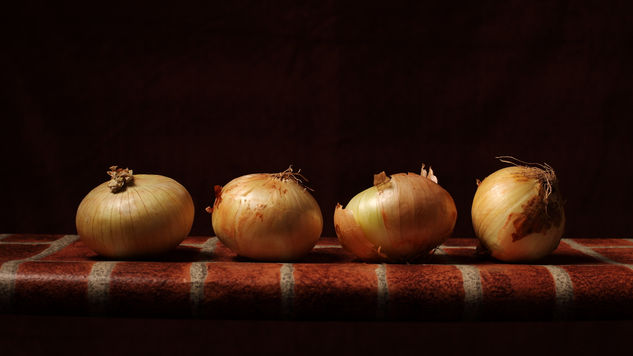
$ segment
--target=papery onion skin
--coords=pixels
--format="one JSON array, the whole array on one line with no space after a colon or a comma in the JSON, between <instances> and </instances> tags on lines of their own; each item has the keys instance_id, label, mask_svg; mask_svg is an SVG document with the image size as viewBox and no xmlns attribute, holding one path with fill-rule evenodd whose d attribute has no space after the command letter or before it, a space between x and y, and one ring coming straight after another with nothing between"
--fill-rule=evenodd
<instances>
[{"instance_id":1,"label":"papery onion skin","mask_svg":"<svg viewBox=\"0 0 633 356\"><path fill-rule=\"evenodd\" d=\"M81 241L98 254L110 258L118 258L125 259L159 255L175 248L190 232L194 217L194 206L191 196L183 186L173 179L159 175L139 174L133 176L134 182L115 194L111 192L110 182L105 182L89 192L79 205L76 217L76 225Z\"/></svg>"},{"instance_id":2,"label":"papery onion skin","mask_svg":"<svg viewBox=\"0 0 633 356\"><path fill-rule=\"evenodd\" d=\"M423 174L407 173L394 174L388 179L384 173L376 176L375 185L358 194L343 209L340 204L336 207L334 217L335 230L343 247L364 261L377 261L400 262L414 261L422 257L426 256L450 236L456 223L457 211L452 196L432 179L432 170L429 177L423 168Z\"/></svg>"},{"instance_id":3,"label":"papery onion skin","mask_svg":"<svg viewBox=\"0 0 633 356\"><path fill-rule=\"evenodd\" d=\"M548 255L557 248L564 232L565 218L562 199L554 171L548 166L544 169L537 167L514 166L501 169L486 177L479 185L474 197L471 212L474 231L484 248L496 259L507 262L526 262L538 260Z\"/></svg>"},{"instance_id":4,"label":"papery onion skin","mask_svg":"<svg viewBox=\"0 0 633 356\"><path fill-rule=\"evenodd\" d=\"M321 235L323 223L320 207L307 189L294 179L291 173L270 174L264 173L246 175L234 179L223 187L216 186L216 197L212 211L212 225L215 233L222 243L240 256L263 261L284 261L297 260L310 252Z\"/></svg>"}]
</instances>

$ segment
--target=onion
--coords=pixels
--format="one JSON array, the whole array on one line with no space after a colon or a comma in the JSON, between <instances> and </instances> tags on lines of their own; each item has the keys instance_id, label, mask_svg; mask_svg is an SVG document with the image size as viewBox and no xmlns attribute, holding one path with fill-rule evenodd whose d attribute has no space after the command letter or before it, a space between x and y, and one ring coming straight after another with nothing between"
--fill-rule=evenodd
<instances>
[{"instance_id":1,"label":"onion","mask_svg":"<svg viewBox=\"0 0 633 356\"><path fill-rule=\"evenodd\" d=\"M76 218L76 227L82 241L90 248L101 255L112 258L129 258L163 253L177 246L188 234L192 226L194 215L194 207L192 199L187 190L173 179L158 175L133 174L132 170L118 168L113 166L110 171L111 180L96 187L84 197L78 208Z\"/></svg>"},{"instance_id":2,"label":"onion","mask_svg":"<svg viewBox=\"0 0 633 356\"><path fill-rule=\"evenodd\" d=\"M427 172L422 164L421 175L412 173L392 175L389 179L384 172L374 176L374 185L352 198L345 208L338 204L335 211L334 220L336 233L343 247L365 261L412 261L420 257L427 255L448 238L452 233L457 217L457 211L451 195L439 185L431 169Z\"/></svg>"},{"instance_id":3,"label":"onion","mask_svg":"<svg viewBox=\"0 0 633 356\"><path fill-rule=\"evenodd\" d=\"M563 233L565 222L563 203L558 187L558 183L554 170L547 164L530 164L520 161L520 165L505 157L498 157L504 162L514 164L514 166L503 168L486 177L478 186L473 202L471 211L474 230L482 245L495 258L506 262L536 260L545 256L557 248Z\"/></svg>"},{"instance_id":4,"label":"onion","mask_svg":"<svg viewBox=\"0 0 633 356\"><path fill-rule=\"evenodd\" d=\"M294 172L290 169L276 174L251 174L234 179L223 187L215 186L215 199L213 208L206 208L212 215L212 225L215 233L222 243L241 256L259 260L293 260L302 257L312 249L321 235L323 222L321 211L317 202L302 184L305 179L299 172Z\"/></svg>"}]
</instances>

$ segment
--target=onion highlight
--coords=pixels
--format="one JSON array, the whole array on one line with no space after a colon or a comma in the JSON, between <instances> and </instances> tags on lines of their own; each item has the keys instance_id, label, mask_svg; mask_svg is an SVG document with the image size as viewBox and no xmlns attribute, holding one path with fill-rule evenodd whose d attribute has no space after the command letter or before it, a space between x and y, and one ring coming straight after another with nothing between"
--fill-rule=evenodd
<instances>
[{"instance_id":1,"label":"onion highlight","mask_svg":"<svg viewBox=\"0 0 633 356\"><path fill-rule=\"evenodd\" d=\"M234 179L223 187L215 186L215 199L213 208L206 208L212 215L212 225L215 233L222 242L238 255L258 260L281 261L298 259L308 253L314 246L321 235L323 222L321 211L317 202L302 184L305 179L299 172L294 172L290 168L283 172L275 174L264 173L247 175Z\"/></svg>"},{"instance_id":2,"label":"onion highlight","mask_svg":"<svg viewBox=\"0 0 633 356\"><path fill-rule=\"evenodd\" d=\"M334 220L336 233L343 247L363 260L370 261L412 261L427 255L448 238L452 233L457 217L457 211L451 195L439 185L431 169L427 172L423 165L420 175L412 173L393 174L390 178L383 172L374 176L374 185L352 198L345 208L338 204L335 211Z\"/></svg>"},{"instance_id":3,"label":"onion highlight","mask_svg":"<svg viewBox=\"0 0 633 356\"><path fill-rule=\"evenodd\" d=\"M76 216L76 227L81 240L90 248L101 255L112 258L129 258L159 254L175 248L190 232L194 216L194 207L192 199L187 190L173 179L159 175L133 174L132 170L118 168L113 166L110 171L111 180L96 187L84 197L78 208Z\"/></svg>"},{"instance_id":4,"label":"onion highlight","mask_svg":"<svg viewBox=\"0 0 633 356\"><path fill-rule=\"evenodd\" d=\"M500 157L503 162L514 164L514 166L503 168L491 174L479 183L473 202L471 213L474 230L482 245L494 258L508 262L531 261L539 259L547 255L557 248L564 230L565 220L563 201L558 188L558 183L554 170L547 164L530 164L516 160L508 161L509 157Z\"/></svg>"}]
</instances>

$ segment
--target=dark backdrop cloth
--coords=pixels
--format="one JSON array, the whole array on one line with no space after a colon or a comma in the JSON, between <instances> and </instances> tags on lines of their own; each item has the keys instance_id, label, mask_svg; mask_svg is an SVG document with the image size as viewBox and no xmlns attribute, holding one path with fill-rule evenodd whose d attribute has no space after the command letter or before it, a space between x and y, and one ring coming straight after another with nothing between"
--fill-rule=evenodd
<instances>
[{"instance_id":1,"label":"dark backdrop cloth","mask_svg":"<svg viewBox=\"0 0 633 356\"><path fill-rule=\"evenodd\" d=\"M452 194L459 212L454 236L473 236L469 212L476 181L505 165L494 159L498 155L512 155L527 161L546 162L556 169L566 201L567 237L631 237L633 230L633 145L631 140L633 112L633 5L628 1L475 1L465 4L449 1L358 1L258 2L206 1L195 5L172 2L168 7L145 1L115 5L110 2L26 3L4 8L0 60L2 179L1 232L75 233L75 211L85 193L108 178L105 170L114 164L132 168L135 172L161 174L178 180L191 192L197 209L192 234L213 234L209 216L203 209L212 203L213 186L247 173L283 171L291 164L303 171L324 214L324 235L334 235L333 213L336 202L344 204L358 192L372 185L374 173L418 172L422 163L432 164L442 186Z\"/></svg>"}]
</instances>

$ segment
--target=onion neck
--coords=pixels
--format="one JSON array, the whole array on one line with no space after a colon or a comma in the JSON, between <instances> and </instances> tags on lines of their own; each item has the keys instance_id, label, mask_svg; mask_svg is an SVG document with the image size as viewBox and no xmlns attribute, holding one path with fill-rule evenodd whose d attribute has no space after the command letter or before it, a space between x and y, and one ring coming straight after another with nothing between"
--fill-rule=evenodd
<instances>
[{"instance_id":1,"label":"onion neck","mask_svg":"<svg viewBox=\"0 0 633 356\"><path fill-rule=\"evenodd\" d=\"M544 192L544 200L547 201L549 197L557 187L557 178L554 170L548 163L532 163L523 161L511 156L498 156L497 158L502 162L512 164L512 165L523 169L522 175L528 178L537 179L541 185Z\"/></svg>"},{"instance_id":2,"label":"onion neck","mask_svg":"<svg viewBox=\"0 0 633 356\"><path fill-rule=\"evenodd\" d=\"M111 180L108 182L108 186L113 194L120 192L125 190L128 185L132 185L134 181L133 171L127 168L123 169L116 166L111 166L107 174L111 176Z\"/></svg>"},{"instance_id":3,"label":"onion neck","mask_svg":"<svg viewBox=\"0 0 633 356\"><path fill-rule=\"evenodd\" d=\"M295 172L291 164L285 171L277 173L271 174L269 175L273 178L282 181L293 181L298 184L302 187L307 190L314 191L314 190L306 185L308 179L303 176L300 169Z\"/></svg>"}]
</instances>

